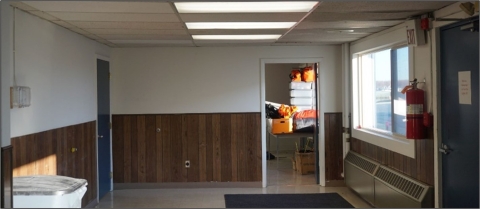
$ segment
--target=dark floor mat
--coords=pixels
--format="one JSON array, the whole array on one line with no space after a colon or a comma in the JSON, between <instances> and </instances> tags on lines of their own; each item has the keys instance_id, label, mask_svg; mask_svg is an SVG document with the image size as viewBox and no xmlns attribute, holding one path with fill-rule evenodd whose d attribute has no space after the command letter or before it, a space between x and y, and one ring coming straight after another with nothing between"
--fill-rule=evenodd
<instances>
[{"instance_id":1,"label":"dark floor mat","mask_svg":"<svg viewBox=\"0 0 480 209\"><path fill-rule=\"evenodd\" d=\"M224 194L226 208L354 208L353 206L337 193L317 193L313 194Z\"/></svg>"}]
</instances>

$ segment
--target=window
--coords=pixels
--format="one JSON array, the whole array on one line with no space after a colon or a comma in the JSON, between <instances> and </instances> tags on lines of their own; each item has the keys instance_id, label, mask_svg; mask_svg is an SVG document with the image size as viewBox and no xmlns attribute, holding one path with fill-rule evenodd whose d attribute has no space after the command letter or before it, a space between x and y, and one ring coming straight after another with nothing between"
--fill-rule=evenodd
<instances>
[{"instance_id":1,"label":"window","mask_svg":"<svg viewBox=\"0 0 480 209\"><path fill-rule=\"evenodd\" d=\"M382 134L387 134L405 136L406 132L406 106L405 95L400 92L405 86L409 84L409 56L407 47L402 47L382 50L358 55L354 60L357 71L354 75L356 91L354 89L354 98L358 101L353 109L358 111L356 119L357 129L365 129Z\"/></svg>"}]
</instances>

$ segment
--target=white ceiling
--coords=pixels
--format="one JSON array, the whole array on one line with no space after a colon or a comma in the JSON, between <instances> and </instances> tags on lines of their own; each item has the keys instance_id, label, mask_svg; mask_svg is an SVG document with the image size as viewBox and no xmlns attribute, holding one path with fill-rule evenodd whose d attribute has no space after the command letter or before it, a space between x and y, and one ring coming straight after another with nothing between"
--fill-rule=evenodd
<instances>
[{"instance_id":1,"label":"white ceiling","mask_svg":"<svg viewBox=\"0 0 480 209\"><path fill-rule=\"evenodd\" d=\"M172 2L140 2L88 1L25 1L21 2L12 2L11 5L20 9L47 20L94 40L112 47L143 47L166 46L205 46L258 45L314 45L337 44L353 41L401 23L409 18L439 9L456 2L438 1L396 1L334 2L328 1L319 3L317 7L309 13L217 13L203 14L199 13L179 14ZM300 22L290 29L224 29L208 30L204 29L188 30L184 22ZM193 40L191 35L232 35L234 34L284 34L277 40L263 40L237 41ZM352 33L339 32L339 30L354 29Z\"/></svg>"}]
</instances>

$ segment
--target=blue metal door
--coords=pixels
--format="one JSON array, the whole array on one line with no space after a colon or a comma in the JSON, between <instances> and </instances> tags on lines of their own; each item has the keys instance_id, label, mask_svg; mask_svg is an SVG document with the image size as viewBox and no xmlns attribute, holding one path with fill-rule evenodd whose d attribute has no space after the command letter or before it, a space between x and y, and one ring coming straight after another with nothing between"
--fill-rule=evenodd
<instances>
[{"instance_id":1,"label":"blue metal door","mask_svg":"<svg viewBox=\"0 0 480 209\"><path fill-rule=\"evenodd\" d=\"M441 131L440 156L442 160L442 199L443 207L465 208L468 207L479 208L479 47L478 16L475 20L471 20L443 27L440 34L441 66L441 92L440 90L441 102L440 106L441 114ZM460 103L459 94L459 72L470 71L471 100L471 104ZM462 87L462 94L467 91L463 87L468 86L468 79L465 79L460 82ZM476 25L472 29L471 25Z\"/></svg>"},{"instance_id":2,"label":"blue metal door","mask_svg":"<svg viewBox=\"0 0 480 209\"><path fill-rule=\"evenodd\" d=\"M110 174L111 170L111 152L110 129L110 111L109 68L109 62L103 60L97 59L97 85L98 119L98 140L98 162L99 192L99 196L100 200L107 192L111 191L111 178Z\"/></svg>"}]
</instances>

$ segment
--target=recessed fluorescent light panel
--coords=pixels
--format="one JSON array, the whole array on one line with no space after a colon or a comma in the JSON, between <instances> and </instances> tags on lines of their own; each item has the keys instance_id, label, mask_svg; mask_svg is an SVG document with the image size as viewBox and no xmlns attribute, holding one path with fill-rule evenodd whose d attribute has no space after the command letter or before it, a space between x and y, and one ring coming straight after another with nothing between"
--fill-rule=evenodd
<instances>
[{"instance_id":1,"label":"recessed fluorescent light panel","mask_svg":"<svg viewBox=\"0 0 480 209\"><path fill-rule=\"evenodd\" d=\"M292 27L297 22L187 22L186 25L188 29L287 29Z\"/></svg>"},{"instance_id":2,"label":"recessed fluorescent light panel","mask_svg":"<svg viewBox=\"0 0 480 209\"><path fill-rule=\"evenodd\" d=\"M299 1L297 2L178 2L174 3L179 13L271 13L276 12L280 13L285 12L308 12L319 2L315 1Z\"/></svg>"},{"instance_id":3,"label":"recessed fluorescent light panel","mask_svg":"<svg viewBox=\"0 0 480 209\"><path fill-rule=\"evenodd\" d=\"M190 40L107 40L115 44L192 44L192 41Z\"/></svg>"},{"instance_id":4,"label":"recessed fluorescent light panel","mask_svg":"<svg viewBox=\"0 0 480 209\"><path fill-rule=\"evenodd\" d=\"M275 40L282 36L280 35L192 35L192 38L196 40Z\"/></svg>"}]
</instances>

